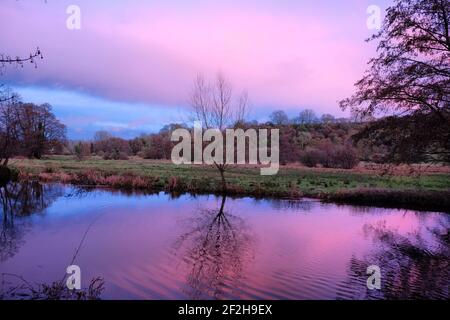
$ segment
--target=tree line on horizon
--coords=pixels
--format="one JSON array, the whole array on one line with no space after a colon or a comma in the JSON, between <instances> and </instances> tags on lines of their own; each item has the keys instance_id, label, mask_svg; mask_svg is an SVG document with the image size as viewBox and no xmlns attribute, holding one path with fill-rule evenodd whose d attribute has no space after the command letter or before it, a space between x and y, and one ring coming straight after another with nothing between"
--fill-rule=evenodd
<instances>
[{"instance_id":1,"label":"tree line on horizon","mask_svg":"<svg viewBox=\"0 0 450 320\"><path fill-rule=\"evenodd\" d=\"M264 123L257 123L256 121L242 122L232 127L245 130L250 129L280 129L280 164L300 162L307 166L312 167L319 165L326 167L343 168L350 169L357 165L359 160L372 161L377 161L377 154L366 149L363 144L353 145L351 136L356 133L364 126L366 122L356 122L346 119L321 121L319 118L301 123L288 122L287 124L275 123L274 119ZM106 131L97 131L92 140L76 141L69 141L65 150L65 154L73 154L80 160L93 156L97 156L107 160L126 160L133 155L146 159L170 160L172 149L176 143L171 141L171 134L173 130L180 128L189 129L193 135L193 128L183 124L170 124L163 127L159 132L150 134L143 134L132 139L125 139L117 137ZM279 110L275 114L280 115Z\"/></svg>"}]
</instances>

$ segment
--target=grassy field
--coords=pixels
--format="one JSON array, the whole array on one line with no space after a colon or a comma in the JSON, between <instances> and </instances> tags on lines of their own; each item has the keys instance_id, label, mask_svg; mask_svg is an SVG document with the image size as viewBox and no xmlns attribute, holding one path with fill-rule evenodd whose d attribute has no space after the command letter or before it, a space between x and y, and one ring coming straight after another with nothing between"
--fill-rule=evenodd
<instances>
[{"instance_id":1,"label":"grassy field","mask_svg":"<svg viewBox=\"0 0 450 320\"><path fill-rule=\"evenodd\" d=\"M307 168L299 166L282 166L278 174L273 176L261 176L259 167L238 166L227 169L226 176L230 194L244 195L294 198L304 196L343 201L348 200L354 202L361 199L362 194L368 196L367 201L383 202L383 194L389 199L389 203L414 203L416 199L429 198L430 202L436 202L436 198L441 199L446 209L450 191L450 174L447 169L440 172L424 172L419 175L411 175L407 171L392 175L382 175L380 170L357 169L349 170L314 168ZM40 160L14 159L10 165L19 170L22 179L38 178L43 181L57 181L82 185L91 185L154 191L160 190L199 193L218 193L222 190L218 170L211 166L176 166L167 161L158 161L135 158L127 160L103 160L99 158L90 158L79 162L70 156L55 156ZM376 198L371 198L371 193Z\"/></svg>"}]
</instances>

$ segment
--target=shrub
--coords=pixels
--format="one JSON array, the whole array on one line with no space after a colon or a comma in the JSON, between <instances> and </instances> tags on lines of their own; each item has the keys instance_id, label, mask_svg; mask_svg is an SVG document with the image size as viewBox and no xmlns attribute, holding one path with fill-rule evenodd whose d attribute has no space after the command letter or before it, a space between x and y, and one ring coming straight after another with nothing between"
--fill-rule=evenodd
<instances>
[{"instance_id":1,"label":"shrub","mask_svg":"<svg viewBox=\"0 0 450 320\"><path fill-rule=\"evenodd\" d=\"M323 146L318 149L310 149L306 151L301 155L300 160L305 166L310 167L314 167L319 164L327 168L333 168L352 169L359 163L359 159L355 149L349 146L335 146L328 144Z\"/></svg>"},{"instance_id":2,"label":"shrub","mask_svg":"<svg viewBox=\"0 0 450 320\"><path fill-rule=\"evenodd\" d=\"M117 150L113 150L112 152L108 152L103 155L103 159L106 160L128 160L129 158L127 154L125 152L121 152Z\"/></svg>"},{"instance_id":3,"label":"shrub","mask_svg":"<svg viewBox=\"0 0 450 320\"><path fill-rule=\"evenodd\" d=\"M74 146L73 149L73 154L75 155L76 159L80 161L82 160L86 157L90 155L90 144L88 143L80 142Z\"/></svg>"},{"instance_id":4,"label":"shrub","mask_svg":"<svg viewBox=\"0 0 450 320\"><path fill-rule=\"evenodd\" d=\"M359 158L354 148L348 147L340 147L335 150L333 157L333 161L334 167L339 168L347 169L351 169L357 166L359 162Z\"/></svg>"},{"instance_id":5,"label":"shrub","mask_svg":"<svg viewBox=\"0 0 450 320\"><path fill-rule=\"evenodd\" d=\"M303 152L300 158L300 160L305 166L310 167L314 167L318 165L316 164L323 164L325 156L324 152L320 150L316 149L310 149L304 152Z\"/></svg>"},{"instance_id":6,"label":"shrub","mask_svg":"<svg viewBox=\"0 0 450 320\"><path fill-rule=\"evenodd\" d=\"M145 147L138 155L145 159L157 159L158 157L157 153L153 148L149 147Z\"/></svg>"},{"instance_id":7,"label":"shrub","mask_svg":"<svg viewBox=\"0 0 450 320\"><path fill-rule=\"evenodd\" d=\"M355 167L359 163L359 159L355 149L349 146L333 146L327 145L324 151L325 155L323 159L322 165L327 168L334 168L351 169Z\"/></svg>"},{"instance_id":8,"label":"shrub","mask_svg":"<svg viewBox=\"0 0 450 320\"><path fill-rule=\"evenodd\" d=\"M123 152L119 152L118 156L118 160L128 160L129 158L127 154Z\"/></svg>"}]
</instances>

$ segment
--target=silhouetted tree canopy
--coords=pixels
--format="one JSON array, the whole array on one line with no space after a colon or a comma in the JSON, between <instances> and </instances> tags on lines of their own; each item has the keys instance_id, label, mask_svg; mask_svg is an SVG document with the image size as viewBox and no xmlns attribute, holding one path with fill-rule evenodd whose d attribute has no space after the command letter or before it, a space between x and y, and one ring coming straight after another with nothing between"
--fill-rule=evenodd
<instances>
[{"instance_id":1,"label":"silhouetted tree canopy","mask_svg":"<svg viewBox=\"0 0 450 320\"><path fill-rule=\"evenodd\" d=\"M396 0L394 5L388 8L382 29L368 41L378 40L377 56L369 61L369 67L362 79L356 83L357 92L351 97L340 102L342 108L350 108L361 116L385 114L389 118L374 121L360 134L356 136L357 140L363 138L370 142L383 140L384 144L389 147L385 161L400 162L415 162L423 160L450 162L450 37L449 32L450 10L450 2L443 0Z\"/></svg>"},{"instance_id":2,"label":"silhouetted tree canopy","mask_svg":"<svg viewBox=\"0 0 450 320\"><path fill-rule=\"evenodd\" d=\"M318 119L314 111L310 109L306 109L302 111L301 111L297 117L295 118L294 119L294 123L299 124L312 124L318 122Z\"/></svg>"},{"instance_id":3,"label":"silhouetted tree canopy","mask_svg":"<svg viewBox=\"0 0 450 320\"><path fill-rule=\"evenodd\" d=\"M48 104L37 105L30 103L23 103L15 98L0 103L0 165L6 166L10 158L18 155L30 157L41 158L43 154L50 152L58 152L58 150L66 140L66 128L55 116L52 111L52 107Z\"/></svg>"},{"instance_id":4,"label":"silhouetted tree canopy","mask_svg":"<svg viewBox=\"0 0 450 320\"><path fill-rule=\"evenodd\" d=\"M274 124L275 125L285 125L289 124L289 118L286 113L282 110L277 110L273 112L272 112L270 116L269 115L270 122Z\"/></svg>"}]
</instances>

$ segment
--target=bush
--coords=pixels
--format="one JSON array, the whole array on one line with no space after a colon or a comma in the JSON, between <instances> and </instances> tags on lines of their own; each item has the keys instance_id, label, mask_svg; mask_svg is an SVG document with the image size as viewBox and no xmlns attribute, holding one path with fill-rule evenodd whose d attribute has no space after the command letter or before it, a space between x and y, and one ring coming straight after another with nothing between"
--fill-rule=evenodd
<instances>
[{"instance_id":1,"label":"bush","mask_svg":"<svg viewBox=\"0 0 450 320\"><path fill-rule=\"evenodd\" d=\"M354 148L348 147L340 147L335 150L333 157L333 161L332 161L335 168L351 169L357 166L359 162L359 158Z\"/></svg>"},{"instance_id":2,"label":"bush","mask_svg":"<svg viewBox=\"0 0 450 320\"><path fill-rule=\"evenodd\" d=\"M322 164L324 161L325 155L323 151L316 149L311 149L302 153L300 160L305 166L310 167L315 167L319 164Z\"/></svg>"},{"instance_id":3,"label":"bush","mask_svg":"<svg viewBox=\"0 0 450 320\"><path fill-rule=\"evenodd\" d=\"M306 151L301 155L300 160L305 166L310 167L314 167L319 164L327 168L333 168L352 169L359 163L359 159L355 149L349 146L338 146L326 145L318 149L310 149Z\"/></svg>"},{"instance_id":4,"label":"bush","mask_svg":"<svg viewBox=\"0 0 450 320\"><path fill-rule=\"evenodd\" d=\"M114 150L114 151L106 153L103 155L103 159L106 160L127 160L129 159L128 155L124 152L121 152L117 150Z\"/></svg>"},{"instance_id":5,"label":"bush","mask_svg":"<svg viewBox=\"0 0 450 320\"><path fill-rule=\"evenodd\" d=\"M158 155L156 151L153 148L149 147L145 147L138 155L143 158L146 159L158 159Z\"/></svg>"},{"instance_id":6,"label":"bush","mask_svg":"<svg viewBox=\"0 0 450 320\"><path fill-rule=\"evenodd\" d=\"M120 152L119 155L119 160L128 160L129 158L129 157L126 153L122 152Z\"/></svg>"}]
</instances>

